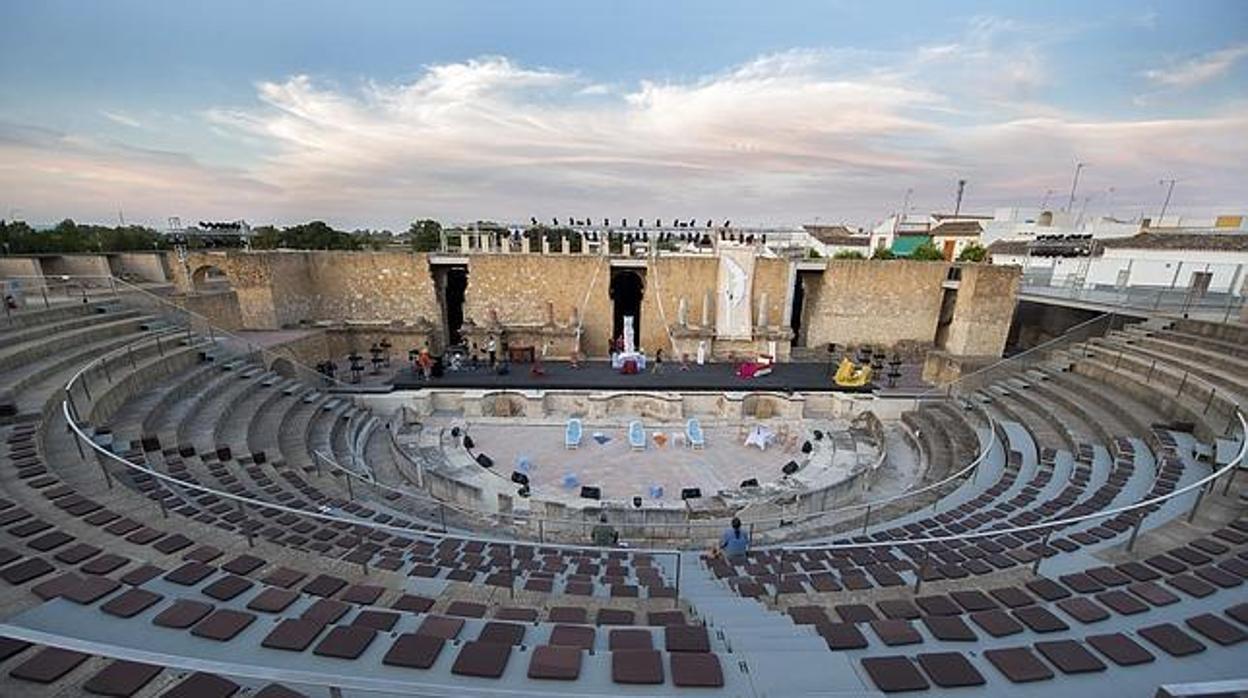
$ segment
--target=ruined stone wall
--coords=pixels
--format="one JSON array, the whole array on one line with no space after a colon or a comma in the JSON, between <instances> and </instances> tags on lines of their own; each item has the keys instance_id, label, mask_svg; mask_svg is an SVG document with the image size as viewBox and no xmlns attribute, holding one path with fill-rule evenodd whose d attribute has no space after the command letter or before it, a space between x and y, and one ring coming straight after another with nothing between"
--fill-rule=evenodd
<instances>
[{"instance_id":1,"label":"ruined stone wall","mask_svg":"<svg viewBox=\"0 0 1248 698\"><path fill-rule=\"evenodd\" d=\"M374 320L415 322L422 317L440 328L442 322L427 255L402 252L311 252L305 253L309 268L312 320Z\"/></svg>"},{"instance_id":2,"label":"ruined stone wall","mask_svg":"<svg viewBox=\"0 0 1248 698\"><path fill-rule=\"evenodd\" d=\"M591 256L548 256L524 254L484 254L471 256L468 266L468 282L463 315L480 327L489 324L492 310L502 324L539 326L546 321L547 301L553 303L554 322L558 325L567 325L575 309L580 308L583 326L582 351L597 356L603 355L611 332L612 316L609 295L610 271L607 258Z\"/></svg>"},{"instance_id":3,"label":"ruined stone wall","mask_svg":"<svg viewBox=\"0 0 1248 698\"><path fill-rule=\"evenodd\" d=\"M201 294L185 296L174 296L169 299L173 304L188 310L207 319L213 326L230 331L237 331L244 328L237 293L232 291Z\"/></svg>"},{"instance_id":4,"label":"ruined stone wall","mask_svg":"<svg viewBox=\"0 0 1248 698\"><path fill-rule=\"evenodd\" d=\"M661 346L671 361L673 352L663 320L665 316L668 326L675 326L678 321L679 300L684 296L688 307L688 320L690 324L700 324L702 315L702 308L708 290L715 297L718 275L718 259L706 256L668 256L649 259L645 275L646 283L641 312L642 320L637 342L651 355ZM713 326L715 317L713 309L709 316ZM611 318L611 311L608 305L608 328Z\"/></svg>"},{"instance_id":5,"label":"ruined stone wall","mask_svg":"<svg viewBox=\"0 0 1248 698\"><path fill-rule=\"evenodd\" d=\"M787 259L769 258L761 258L756 261L753 288L753 300L752 307L754 314L755 332L765 329L759 326L760 309L763 294L767 294L767 327L788 326L789 318L785 316L785 303L788 292L790 263Z\"/></svg>"},{"instance_id":6,"label":"ruined stone wall","mask_svg":"<svg viewBox=\"0 0 1248 698\"><path fill-rule=\"evenodd\" d=\"M405 323L401 334L418 330L440 338L443 320L427 255L386 252L232 252L192 252L187 262L191 273L207 265L222 269L237 297L239 323L248 329L273 329L317 322ZM473 254L467 259L468 279L463 315L477 326L474 338L483 336L495 316L516 344L552 344L552 356L565 356L573 335L568 330L577 309L583 325L581 352L594 357L605 356L612 328L611 269L609 258L583 255L500 254ZM803 310L806 347L821 347L827 344L928 345L934 342L949 262L828 260L822 275L810 274ZM673 355L665 326L678 323L680 299L686 299L689 328L678 332L682 349L692 354L706 333L698 331L708 290L712 296L709 318L715 323L719 260L711 256L674 255L645 259L645 291L637 342L650 353L660 346ZM962 285L944 343L951 354L999 354L1004 344L1018 288L1018 270L971 264L964 269ZM784 306L789 293L789 260L758 258L755 265L750 306L755 323L765 293L769 328L755 327L755 338L707 343L713 356L760 354L769 339L777 340L779 359L787 357L787 338L776 334L789 328ZM186 268L173 257L168 259L171 278L179 290L190 287ZM405 351L414 336L390 340ZM549 302L555 325L547 327Z\"/></svg>"},{"instance_id":7,"label":"ruined stone wall","mask_svg":"<svg viewBox=\"0 0 1248 698\"><path fill-rule=\"evenodd\" d=\"M807 295L808 317L807 346L816 347L833 342L843 345L867 344L893 346L899 343L932 343L935 337L942 296L942 283L947 276L948 263L899 260L833 260L828 261L817 293Z\"/></svg>"},{"instance_id":8,"label":"ruined stone wall","mask_svg":"<svg viewBox=\"0 0 1248 698\"><path fill-rule=\"evenodd\" d=\"M37 258L29 257L0 257L0 278L39 277L43 275L42 268Z\"/></svg>"},{"instance_id":9,"label":"ruined stone wall","mask_svg":"<svg viewBox=\"0 0 1248 698\"><path fill-rule=\"evenodd\" d=\"M53 255L38 257L45 276L57 275L86 276L111 276L111 270L106 256L89 254L67 254L63 255Z\"/></svg>"},{"instance_id":10,"label":"ruined stone wall","mask_svg":"<svg viewBox=\"0 0 1248 698\"><path fill-rule=\"evenodd\" d=\"M1004 350L1014 312L1022 270L1016 266L999 266L980 264L969 264L961 267L954 313L944 348L951 354L966 356L1000 356Z\"/></svg>"},{"instance_id":11,"label":"ruined stone wall","mask_svg":"<svg viewBox=\"0 0 1248 698\"><path fill-rule=\"evenodd\" d=\"M109 254L108 258L113 275L130 280L141 282L163 283L169 281L169 276L165 261L165 256L158 252L125 252Z\"/></svg>"}]
</instances>

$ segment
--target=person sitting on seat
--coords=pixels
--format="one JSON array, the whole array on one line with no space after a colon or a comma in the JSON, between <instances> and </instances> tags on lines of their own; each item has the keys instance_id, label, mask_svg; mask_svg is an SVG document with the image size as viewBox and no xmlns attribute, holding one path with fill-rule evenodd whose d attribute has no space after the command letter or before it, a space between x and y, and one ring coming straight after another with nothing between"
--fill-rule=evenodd
<instances>
[{"instance_id":1,"label":"person sitting on seat","mask_svg":"<svg viewBox=\"0 0 1248 698\"><path fill-rule=\"evenodd\" d=\"M720 551L728 558L734 560L743 560L749 547L749 536L742 530L740 518L733 517L730 529L724 532L720 542Z\"/></svg>"},{"instance_id":2,"label":"person sitting on seat","mask_svg":"<svg viewBox=\"0 0 1248 698\"><path fill-rule=\"evenodd\" d=\"M619 534L613 527L608 524L607 514L601 513L599 519L599 524L594 527L591 532L591 539L594 546L609 547L618 545L619 539Z\"/></svg>"}]
</instances>

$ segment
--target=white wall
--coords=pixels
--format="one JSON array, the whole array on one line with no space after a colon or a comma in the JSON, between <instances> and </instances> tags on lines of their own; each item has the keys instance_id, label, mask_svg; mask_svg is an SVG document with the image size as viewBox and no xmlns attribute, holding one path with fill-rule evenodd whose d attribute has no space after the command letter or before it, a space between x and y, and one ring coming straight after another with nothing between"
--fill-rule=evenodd
<instances>
[{"instance_id":1,"label":"white wall","mask_svg":"<svg viewBox=\"0 0 1248 698\"><path fill-rule=\"evenodd\" d=\"M1117 286L1121 270L1129 270L1126 280L1127 286L1142 287L1187 288L1191 284L1193 275L1198 272L1212 272L1209 292L1242 294L1248 274L1248 253L1193 250L1145 250L1107 249L1102 257L1090 258L1073 258L1029 257L1019 254L993 254L992 263L1000 265L1016 265L1023 267L1025 275L1042 274L1051 270L1051 286L1065 286L1072 276L1079 274L1086 264L1085 286Z\"/></svg>"}]
</instances>

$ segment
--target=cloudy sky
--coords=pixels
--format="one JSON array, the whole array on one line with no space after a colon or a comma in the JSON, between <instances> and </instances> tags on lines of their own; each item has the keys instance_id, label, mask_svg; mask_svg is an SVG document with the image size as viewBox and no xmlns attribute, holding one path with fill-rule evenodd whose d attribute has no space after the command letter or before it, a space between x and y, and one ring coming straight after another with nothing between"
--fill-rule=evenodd
<instances>
[{"instance_id":1,"label":"cloudy sky","mask_svg":"<svg viewBox=\"0 0 1248 698\"><path fill-rule=\"evenodd\" d=\"M1194 215L1248 211L1248 2L1236 0L1025 2L681 2L636 0L613 2L283 2L216 0L210 2L7 0L0 4L0 217L45 222L66 218L161 223L169 216L289 223L319 218L343 227L404 227L412 218L526 220L531 216L709 218L776 225L818 221L869 224L900 208L908 188L916 211L951 209L957 179L968 179L964 210L1066 203L1075 162L1087 162L1075 207L1122 217L1155 214L1165 192L1160 179L1178 178L1172 210Z\"/></svg>"}]
</instances>

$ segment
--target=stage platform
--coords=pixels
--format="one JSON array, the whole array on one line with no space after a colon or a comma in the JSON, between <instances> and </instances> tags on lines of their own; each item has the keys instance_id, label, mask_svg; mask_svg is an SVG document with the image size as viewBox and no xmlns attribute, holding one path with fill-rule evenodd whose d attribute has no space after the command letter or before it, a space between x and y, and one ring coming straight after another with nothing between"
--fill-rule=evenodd
<instances>
[{"instance_id":1,"label":"stage platform","mask_svg":"<svg viewBox=\"0 0 1248 698\"><path fill-rule=\"evenodd\" d=\"M510 374L499 375L486 369L449 372L426 382L409 368L398 369L393 381L394 389L450 388L461 389L541 389L629 391L636 390L711 391L715 392L768 390L802 392L874 392L873 385L855 389L835 386L829 365L820 363L778 363L769 375L747 379L736 377L734 365L720 363L692 366L686 371L681 371L679 365L665 364L663 372L626 375L612 369L609 360L582 362L578 368L572 368L568 362L544 362L544 375L531 375L531 363L512 364ZM907 392L926 387L920 382L918 366L902 366L896 389ZM877 387L887 384L886 380L876 381Z\"/></svg>"}]
</instances>

